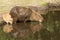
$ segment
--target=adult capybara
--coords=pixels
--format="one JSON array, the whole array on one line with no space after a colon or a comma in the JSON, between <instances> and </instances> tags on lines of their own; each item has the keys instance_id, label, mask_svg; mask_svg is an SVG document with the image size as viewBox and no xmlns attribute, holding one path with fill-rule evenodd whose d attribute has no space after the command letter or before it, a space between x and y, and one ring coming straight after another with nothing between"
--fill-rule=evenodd
<instances>
[{"instance_id":1,"label":"adult capybara","mask_svg":"<svg viewBox=\"0 0 60 40\"><path fill-rule=\"evenodd\" d=\"M20 6L16 6L12 8L10 12L10 14L13 19L13 23L16 23L18 21L22 22L26 21L27 17L29 18L30 14L31 16L32 10L29 8L28 8Z\"/></svg>"}]
</instances>

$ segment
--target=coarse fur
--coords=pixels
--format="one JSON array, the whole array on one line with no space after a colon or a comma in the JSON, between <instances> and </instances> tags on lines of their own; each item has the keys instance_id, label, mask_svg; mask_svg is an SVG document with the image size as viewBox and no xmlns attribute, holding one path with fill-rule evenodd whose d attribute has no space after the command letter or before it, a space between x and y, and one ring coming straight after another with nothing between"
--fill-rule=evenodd
<instances>
[{"instance_id":1,"label":"coarse fur","mask_svg":"<svg viewBox=\"0 0 60 40\"><path fill-rule=\"evenodd\" d=\"M10 14L13 19L13 23L16 23L18 21L22 22L20 21L25 22L29 20L32 21L37 21L42 22L43 21L43 17L41 16L42 15L37 12L29 8L20 6L16 6L11 9Z\"/></svg>"},{"instance_id":2,"label":"coarse fur","mask_svg":"<svg viewBox=\"0 0 60 40\"><path fill-rule=\"evenodd\" d=\"M30 8L23 7L19 6L16 6L12 8L10 12L10 14L13 19L13 23L16 23L16 21L20 21L25 22L27 18L31 15L32 11Z\"/></svg>"}]
</instances>

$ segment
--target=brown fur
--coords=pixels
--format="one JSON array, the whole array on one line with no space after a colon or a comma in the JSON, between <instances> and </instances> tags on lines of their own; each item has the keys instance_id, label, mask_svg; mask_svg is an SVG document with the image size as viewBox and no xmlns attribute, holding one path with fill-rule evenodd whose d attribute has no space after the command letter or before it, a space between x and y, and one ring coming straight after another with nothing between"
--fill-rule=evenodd
<instances>
[{"instance_id":1,"label":"brown fur","mask_svg":"<svg viewBox=\"0 0 60 40\"><path fill-rule=\"evenodd\" d=\"M41 22L43 21L43 17L42 17L40 13L39 15L39 13L34 11L34 10L31 9L26 7L16 6L17 7L13 7L10 12L10 14L13 19L13 23L15 23L17 20L20 21L26 22L28 20L33 20Z\"/></svg>"},{"instance_id":2,"label":"brown fur","mask_svg":"<svg viewBox=\"0 0 60 40\"><path fill-rule=\"evenodd\" d=\"M15 7L13 7L10 12L10 14L12 17L15 23L17 20L21 21L25 21L25 18L26 20L28 16L29 17L31 15L32 11L31 9L25 7L17 6Z\"/></svg>"}]
</instances>

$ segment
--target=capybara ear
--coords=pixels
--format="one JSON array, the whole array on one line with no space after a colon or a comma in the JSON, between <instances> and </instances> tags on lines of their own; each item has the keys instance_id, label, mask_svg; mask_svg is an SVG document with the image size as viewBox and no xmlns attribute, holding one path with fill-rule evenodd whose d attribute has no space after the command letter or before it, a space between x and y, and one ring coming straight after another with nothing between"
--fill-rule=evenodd
<instances>
[{"instance_id":1,"label":"capybara ear","mask_svg":"<svg viewBox=\"0 0 60 40\"><path fill-rule=\"evenodd\" d=\"M10 17L12 16L7 12L4 12L2 15L3 20L8 24L8 23L12 24L13 20L14 19Z\"/></svg>"}]
</instances>

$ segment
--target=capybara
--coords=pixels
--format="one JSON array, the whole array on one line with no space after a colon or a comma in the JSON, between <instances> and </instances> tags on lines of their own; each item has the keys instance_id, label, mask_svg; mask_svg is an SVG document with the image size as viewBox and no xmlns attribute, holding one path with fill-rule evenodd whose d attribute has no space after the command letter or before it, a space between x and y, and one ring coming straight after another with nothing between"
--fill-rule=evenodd
<instances>
[{"instance_id":1,"label":"capybara","mask_svg":"<svg viewBox=\"0 0 60 40\"><path fill-rule=\"evenodd\" d=\"M16 6L12 8L10 12L10 14L13 19L13 23L16 23L17 21L20 22L26 22L28 20L32 20L33 22L33 20L41 22L43 21L43 17L37 12L36 12L33 10L27 7L17 6Z\"/></svg>"},{"instance_id":2,"label":"capybara","mask_svg":"<svg viewBox=\"0 0 60 40\"><path fill-rule=\"evenodd\" d=\"M16 6L12 8L10 12L10 14L13 19L13 23L16 23L17 21L21 21L19 22L23 21L24 22L27 18L28 17L31 15L32 11L30 8L23 7L19 6Z\"/></svg>"},{"instance_id":3,"label":"capybara","mask_svg":"<svg viewBox=\"0 0 60 40\"><path fill-rule=\"evenodd\" d=\"M13 20L14 19L10 17L12 16L7 12L4 12L2 15L3 21L7 23L8 25L8 23L11 24L12 24Z\"/></svg>"}]
</instances>

